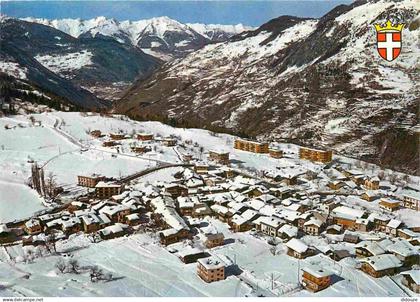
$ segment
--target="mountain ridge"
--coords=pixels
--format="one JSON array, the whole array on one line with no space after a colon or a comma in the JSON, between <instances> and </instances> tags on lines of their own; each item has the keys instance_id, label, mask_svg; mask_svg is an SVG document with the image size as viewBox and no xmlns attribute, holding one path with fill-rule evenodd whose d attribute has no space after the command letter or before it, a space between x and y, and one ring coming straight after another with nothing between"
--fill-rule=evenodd
<instances>
[{"instance_id":1,"label":"mountain ridge","mask_svg":"<svg viewBox=\"0 0 420 302\"><path fill-rule=\"evenodd\" d=\"M256 30L237 35L226 42L208 45L184 58L167 64L145 81L133 85L124 97L114 104L115 111L141 119L161 116L197 127L217 127L268 140L284 139L302 144L333 148L337 153L341 153L413 173L418 173L418 135L416 115L420 78L414 71L419 65L418 32L405 29L404 34L404 51L394 63L383 61L376 52L373 23L382 23L388 19L408 23L418 15L418 5L411 0L397 2L380 0L376 1L357 1L349 5L340 5L319 19L300 19L287 16L273 19ZM398 159L393 154L401 143L408 145ZM400 133L401 140L395 139L395 133Z\"/></svg>"}]
</instances>

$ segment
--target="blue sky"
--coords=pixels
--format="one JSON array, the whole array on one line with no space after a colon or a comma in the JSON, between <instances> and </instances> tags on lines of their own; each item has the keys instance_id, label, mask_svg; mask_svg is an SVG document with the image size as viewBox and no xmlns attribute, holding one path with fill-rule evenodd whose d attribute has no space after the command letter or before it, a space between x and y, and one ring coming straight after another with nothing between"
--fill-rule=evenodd
<instances>
[{"instance_id":1,"label":"blue sky","mask_svg":"<svg viewBox=\"0 0 420 302\"><path fill-rule=\"evenodd\" d=\"M283 15L292 15L304 17L320 17L334 7L340 4L350 4L352 0L330 0L306 1L302 0L294 1L279 0L275 1L261 0L252 0L244 1L240 0L228 1L161 1L157 0L147 1L126 1L121 0L117 1L13 1L1 2L1 12L11 17L35 17L51 19L62 18L74 18L89 19L99 16L103 16L120 20L136 20L161 16L167 16L182 22L189 22L231 24L241 23L253 26L258 26L273 18Z\"/></svg>"}]
</instances>

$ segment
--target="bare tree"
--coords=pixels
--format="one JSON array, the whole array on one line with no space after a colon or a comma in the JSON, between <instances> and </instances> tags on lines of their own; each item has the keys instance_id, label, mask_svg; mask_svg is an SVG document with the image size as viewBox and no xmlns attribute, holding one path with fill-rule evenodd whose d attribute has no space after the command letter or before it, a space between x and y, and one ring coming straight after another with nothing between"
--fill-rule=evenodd
<instances>
[{"instance_id":1,"label":"bare tree","mask_svg":"<svg viewBox=\"0 0 420 302\"><path fill-rule=\"evenodd\" d=\"M57 196L57 192L56 187L57 189L57 184L55 180L55 175L51 172L50 172L47 177L46 184L46 195L51 198L55 198Z\"/></svg>"},{"instance_id":2,"label":"bare tree","mask_svg":"<svg viewBox=\"0 0 420 302\"><path fill-rule=\"evenodd\" d=\"M95 282L99 281L102 277L103 275L103 271L96 266L96 265L91 268L90 276L91 282Z\"/></svg>"},{"instance_id":3,"label":"bare tree","mask_svg":"<svg viewBox=\"0 0 420 302\"><path fill-rule=\"evenodd\" d=\"M60 273L64 273L66 269L66 265L64 261L62 260L64 259L60 259L56 262L55 266L58 270Z\"/></svg>"},{"instance_id":4,"label":"bare tree","mask_svg":"<svg viewBox=\"0 0 420 302\"><path fill-rule=\"evenodd\" d=\"M47 237L46 242L46 248L50 254L55 254L57 252L56 249L56 243L57 237L55 232L50 232Z\"/></svg>"},{"instance_id":5,"label":"bare tree","mask_svg":"<svg viewBox=\"0 0 420 302\"><path fill-rule=\"evenodd\" d=\"M69 268L71 271L72 272L78 274L79 272L80 265L79 264L77 260L75 259L71 259L68 264Z\"/></svg>"}]
</instances>

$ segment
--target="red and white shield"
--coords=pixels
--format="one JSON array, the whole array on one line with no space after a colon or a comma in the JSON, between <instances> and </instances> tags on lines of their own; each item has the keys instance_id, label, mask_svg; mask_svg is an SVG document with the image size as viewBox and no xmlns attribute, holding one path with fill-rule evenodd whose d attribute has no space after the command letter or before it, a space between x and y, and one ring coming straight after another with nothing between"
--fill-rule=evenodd
<instances>
[{"instance_id":1,"label":"red and white shield","mask_svg":"<svg viewBox=\"0 0 420 302\"><path fill-rule=\"evenodd\" d=\"M402 44L402 31L382 31L377 33L377 49L380 56L384 59L388 61L393 61L398 57L401 52Z\"/></svg>"}]
</instances>

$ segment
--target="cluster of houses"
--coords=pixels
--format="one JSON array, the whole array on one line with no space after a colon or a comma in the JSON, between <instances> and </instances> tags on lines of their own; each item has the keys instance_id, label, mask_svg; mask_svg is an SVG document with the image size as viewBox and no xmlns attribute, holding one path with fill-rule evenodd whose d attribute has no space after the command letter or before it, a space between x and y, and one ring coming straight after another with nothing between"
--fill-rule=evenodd
<instances>
[{"instance_id":1,"label":"cluster of houses","mask_svg":"<svg viewBox=\"0 0 420 302\"><path fill-rule=\"evenodd\" d=\"M102 138L102 146L107 147L114 147L120 145L119 141L129 139L136 139L139 143L131 143L131 150L136 153L145 153L151 151L151 144L155 142L160 142L164 146L171 147L177 145L177 139L170 137L156 137L151 133L138 133L133 137L127 134L122 132L114 133L103 134L101 131L96 129L90 132L90 135L96 138Z\"/></svg>"},{"instance_id":2,"label":"cluster of houses","mask_svg":"<svg viewBox=\"0 0 420 302\"><path fill-rule=\"evenodd\" d=\"M419 211L420 190L414 186L406 186L403 190L392 184L380 180L378 176L366 175L337 163L332 163L332 152L301 147L299 151L299 159L314 162L313 166L307 165L277 168L272 171L266 171L261 178L246 176L229 167L229 152L217 150L209 151L208 162L197 162L192 166L174 174L174 181L169 182L141 183L131 186L100 175L78 176L78 185L88 188L89 194L72 202L60 212L41 215L25 222L23 244L38 244L42 239L40 235L59 231L65 236L79 232L95 234L105 240L121 236L142 227L152 228L162 245L167 246L186 240L192 240L197 231L195 221L208 216L213 217L227 224L232 232L252 231L262 236L272 238L284 244L290 257L302 259L321 253L336 261L349 257L357 257L360 270L376 278L401 272L408 287L418 293L419 285L418 271L411 269L419 264L420 222L408 224L397 216L398 210L404 207L412 211ZM179 254L184 263L197 262L197 275L206 282L213 282L225 279L226 263L216 255L208 254L212 249L225 244L224 234L217 233L204 233L203 245L209 251L193 250ZM331 283L333 273L315 265L302 268L302 285L311 292L326 289ZM237 139L234 144L236 149L257 153L266 153L275 158L282 158L282 150L269 147L267 143L261 143ZM335 250L328 246L314 246L305 242L305 236L332 238L336 241L346 242L351 249ZM155 139L152 133L140 133L135 136L140 141L151 141ZM109 134L110 140L114 142L126 138L126 134ZM161 141L170 146L177 141L171 138L166 138ZM95 129L90 135L101 137L102 133ZM0 233L0 240L4 235L5 231Z\"/></svg>"}]
</instances>

